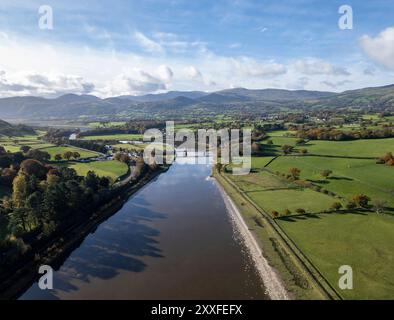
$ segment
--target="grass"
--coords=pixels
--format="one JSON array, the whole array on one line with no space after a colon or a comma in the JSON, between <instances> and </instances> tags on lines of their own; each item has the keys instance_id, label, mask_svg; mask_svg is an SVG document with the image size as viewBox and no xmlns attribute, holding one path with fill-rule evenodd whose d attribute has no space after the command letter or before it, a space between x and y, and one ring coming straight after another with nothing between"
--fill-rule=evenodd
<instances>
[{"instance_id":1,"label":"grass","mask_svg":"<svg viewBox=\"0 0 394 320\"><path fill-rule=\"evenodd\" d=\"M265 156L261 157L252 157L252 169L257 169L262 168L270 162L270 161L275 158L271 156Z\"/></svg>"},{"instance_id":2,"label":"grass","mask_svg":"<svg viewBox=\"0 0 394 320\"><path fill-rule=\"evenodd\" d=\"M393 255L394 249L394 217L389 215L382 215L372 214L364 215L356 214L324 214L311 218L298 219L286 218L276 220L285 231L338 291L347 299L392 299L394 295L394 259ZM339 276L338 269L341 265L350 265L353 269L354 290L340 290L338 283Z\"/></svg>"},{"instance_id":3,"label":"grass","mask_svg":"<svg viewBox=\"0 0 394 320\"><path fill-rule=\"evenodd\" d=\"M250 192L248 194L253 201L267 212L271 213L276 210L279 214L284 215L287 208L293 215L297 209L302 208L308 213L318 213L325 210L328 210L332 204L336 200L330 196L307 189L281 189L277 190Z\"/></svg>"},{"instance_id":4,"label":"grass","mask_svg":"<svg viewBox=\"0 0 394 320\"><path fill-rule=\"evenodd\" d=\"M89 171L93 171L99 176L106 177L110 177L114 181L128 172L128 166L124 163L118 161L112 160L114 161L96 161L88 163L76 163L70 162L68 166L76 170L77 174L81 176L85 176Z\"/></svg>"},{"instance_id":5,"label":"grass","mask_svg":"<svg viewBox=\"0 0 394 320\"><path fill-rule=\"evenodd\" d=\"M376 164L374 160L351 159L341 158L329 158L309 156L305 157L288 156L286 157L279 157L267 167L272 171L279 171L287 174L290 167L296 167L301 169L301 179L307 179L324 188L349 199L355 195L363 193L375 200L386 200L390 206L394 206L394 171L392 167ZM325 179L319 174L326 169L332 170L333 174L329 179Z\"/></svg>"},{"instance_id":6,"label":"grass","mask_svg":"<svg viewBox=\"0 0 394 320\"><path fill-rule=\"evenodd\" d=\"M364 157L379 157L383 156L386 152L394 152L394 138L389 138L385 139L369 139L365 140L343 141L326 141L316 140L308 142L303 148L306 148L310 154L314 154L336 156Z\"/></svg>"},{"instance_id":7,"label":"grass","mask_svg":"<svg viewBox=\"0 0 394 320\"><path fill-rule=\"evenodd\" d=\"M307 188L300 188L266 171L264 171L242 176L228 175L228 177L260 207L270 214L275 211L284 216L286 208L294 214L299 207L310 213L318 213L329 209L333 202L339 200L329 196L312 190Z\"/></svg>"},{"instance_id":8,"label":"grass","mask_svg":"<svg viewBox=\"0 0 394 320\"><path fill-rule=\"evenodd\" d=\"M58 147L54 147L42 148L41 150L49 153L51 157L51 160L54 160L56 154L61 154L62 156L65 152L69 151L73 152L77 152L80 154L81 158L90 158L97 157L99 154L97 152L85 150L77 148L65 146L62 146Z\"/></svg>"},{"instance_id":9,"label":"grass","mask_svg":"<svg viewBox=\"0 0 394 320\"><path fill-rule=\"evenodd\" d=\"M81 138L84 140L92 140L90 141L99 140L112 140L125 141L132 140L141 140L143 139L143 135L141 134L114 134L112 135L99 135L85 136Z\"/></svg>"},{"instance_id":10,"label":"grass","mask_svg":"<svg viewBox=\"0 0 394 320\"><path fill-rule=\"evenodd\" d=\"M260 245L264 250L264 257L268 260L270 265L274 267L280 274L282 279L286 286L286 288L291 294L300 299L322 299L324 297L313 281L288 249L271 225L264 219L255 219L261 216L260 212L248 201L230 184L220 175L215 173L216 178L238 207L249 229L253 234ZM306 279L309 287L300 286L298 279Z\"/></svg>"}]
</instances>

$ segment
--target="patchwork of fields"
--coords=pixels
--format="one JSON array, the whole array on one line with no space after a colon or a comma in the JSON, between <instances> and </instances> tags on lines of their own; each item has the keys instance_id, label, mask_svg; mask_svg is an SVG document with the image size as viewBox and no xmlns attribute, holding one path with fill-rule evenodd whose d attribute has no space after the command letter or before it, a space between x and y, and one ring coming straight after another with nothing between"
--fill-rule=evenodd
<instances>
[{"instance_id":1,"label":"patchwork of fields","mask_svg":"<svg viewBox=\"0 0 394 320\"><path fill-rule=\"evenodd\" d=\"M278 212L280 218L274 219L279 225L331 284L344 298L355 299L390 299L394 294L394 256L394 167L377 164L375 158L383 156L387 152L394 152L394 139L361 140L340 142L322 141L311 141L301 146L296 145L296 138L286 137L286 131L276 131L269 139L273 141L273 145L268 145L263 141L263 157L252 157L252 172L245 176L225 175L238 186L239 190L267 213ZM385 204L384 214L378 214L373 211L363 211L355 210L335 212L330 208L335 201L344 205L353 197L360 194L365 194L371 198L371 203L378 201ZM351 265L354 273L354 290L343 291L338 288L338 268L342 265ZM312 188L303 187L285 178L291 168L298 168L300 172L300 179L308 183L312 183ZM284 156L281 148L284 144L296 146L296 151L300 148L308 149L308 156L292 155ZM327 178L321 174L325 170L329 170L333 173ZM305 209L306 214L296 214L299 208ZM328 192L317 192L314 187L318 187Z\"/></svg>"},{"instance_id":2,"label":"patchwork of fields","mask_svg":"<svg viewBox=\"0 0 394 320\"><path fill-rule=\"evenodd\" d=\"M68 167L75 169L78 175L84 176L90 171L94 171L98 176L105 177L110 177L114 181L128 172L128 168L127 164L117 161L114 160L110 161L98 161L87 163L69 163Z\"/></svg>"}]
</instances>

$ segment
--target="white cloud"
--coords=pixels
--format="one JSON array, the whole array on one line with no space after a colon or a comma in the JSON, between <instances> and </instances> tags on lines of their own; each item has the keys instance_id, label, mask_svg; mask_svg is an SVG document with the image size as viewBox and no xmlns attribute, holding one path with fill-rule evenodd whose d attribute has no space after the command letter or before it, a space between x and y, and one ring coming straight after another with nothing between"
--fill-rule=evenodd
<instances>
[{"instance_id":1,"label":"white cloud","mask_svg":"<svg viewBox=\"0 0 394 320\"><path fill-rule=\"evenodd\" d=\"M166 83L161 79L145 71L136 68L132 71L124 74L117 75L111 82L104 90L108 96L129 95L140 95L150 93L154 93L168 89Z\"/></svg>"},{"instance_id":2,"label":"white cloud","mask_svg":"<svg viewBox=\"0 0 394 320\"><path fill-rule=\"evenodd\" d=\"M28 95L51 96L56 96L67 93L74 93L87 94L92 92L95 88L94 84L86 81L82 77L62 74L42 74L36 73L18 72L9 76L3 70L0 74L0 96Z\"/></svg>"},{"instance_id":3,"label":"white cloud","mask_svg":"<svg viewBox=\"0 0 394 320\"><path fill-rule=\"evenodd\" d=\"M389 27L391 28L387 28L381 32L375 37L371 37L367 35L362 36L360 40L360 44L365 53L371 58L389 69L394 70L394 27Z\"/></svg>"},{"instance_id":4,"label":"white cloud","mask_svg":"<svg viewBox=\"0 0 394 320\"><path fill-rule=\"evenodd\" d=\"M160 65L158 69L158 74L161 79L166 82L170 82L172 79L174 75L173 71L172 70L169 66L165 65Z\"/></svg>"},{"instance_id":5,"label":"white cloud","mask_svg":"<svg viewBox=\"0 0 394 320\"><path fill-rule=\"evenodd\" d=\"M189 66L184 69L185 74L188 79L192 79L197 80L195 79L200 79L202 78L202 74L201 73L196 67L192 66Z\"/></svg>"},{"instance_id":6,"label":"white cloud","mask_svg":"<svg viewBox=\"0 0 394 320\"><path fill-rule=\"evenodd\" d=\"M233 63L236 71L244 75L255 77L273 77L285 74L288 71L284 65L274 62L259 62L252 58L242 57L243 58L233 59Z\"/></svg>"},{"instance_id":7,"label":"white cloud","mask_svg":"<svg viewBox=\"0 0 394 320\"><path fill-rule=\"evenodd\" d=\"M147 51L152 52L156 52L160 53L164 52L164 50L162 46L158 43L144 35L143 33L136 31L134 34L134 38L141 47Z\"/></svg>"},{"instance_id":8,"label":"white cloud","mask_svg":"<svg viewBox=\"0 0 394 320\"><path fill-rule=\"evenodd\" d=\"M306 59L298 60L295 63L295 67L297 71L303 74L311 76L312 75L317 75L338 76L349 76L350 74L345 68L338 66L334 66L330 63L326 61L319 59L311 58Z\"/></svg>"}]
</instances>

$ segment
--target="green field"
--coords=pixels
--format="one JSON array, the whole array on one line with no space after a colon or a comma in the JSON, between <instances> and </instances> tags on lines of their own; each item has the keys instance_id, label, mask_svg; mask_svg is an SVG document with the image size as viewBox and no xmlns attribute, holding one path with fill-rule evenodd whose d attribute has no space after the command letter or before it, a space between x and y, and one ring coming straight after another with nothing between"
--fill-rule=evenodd
<instances>
[{"instance_id":1,"label":"green field","mask_svg":"<svg viewBox=\"0 0 394 320\"><path fill-rule=\"evenodd\" d=\"M252 169L258 169L263 167L267 165L274 157L270 156L265 156L261 157L252 157Z\"/></svg>"},{"instance_id":2,"label":"green field","mask_svg":"<svg viewBox=\"0 0 394 320\"><path fill-rule=\"evenodd\" d=\"M333 202L339 200L322 193L319 193L307 188L301 188L282 179L266 171L264 171L242 176L228 175L229 178L258 205L268 213L275 211L284 216L286 209L290 210L292 214L296 214L296 209L302 208L308 213L318 213L329 209Z\"/></svg>"},{"instance_id":3,"label":"green field","mask_svg":"<svg viewBox=\"0 0 394 320\"><path fill-rule=\"evenodd\" d=\"M16 152L20 151L20 147L23 146L28 146L32 148L33 149L39 149L49 147L54 145L52 144L47 143L44 141L40 140L40 135L42 135L43 134L39 131L37 135L33 135L16 137L12 137L0 136L0 146L3 146L7 151L12 152Z\"/></svg>"},{"instance_id":4,"label":"green field","mask_svg":"<svg viewBox=\"0 0 394 320\"><path fill-rule=\"evenodd\" d=\"M371 139L365 140L343 141L324 141L318 140L310 141L302 148L306 148L310 154L314 154L336 156L364 157L379 157L383 156L386 152L394 152L394 138L390 138L386 139Z\"/></svg>"},{"instance_id":5,"label":"green field","mask_svg":"<svg viewBox=\"0 0 394 320\"><path fill-rule=\"evenodd\" d=\"M111 140L126 141L141 140L143 139L143 135L141 134L115 134L111 135L99 135L85 136L81 138L84 140L89 140L93 141L98 140L96 141L103 140Z\"/></svg>"},{"instance_id":6,"label":"green field","mask_svg":"<svg viewBox=\"0 0 394 320\"><path fill-rule=\"evenodd\" d=\"M322 214L313 217L289 218L283 218L276 220L285 231L338 291L344 297L350 299L392 299L394 295L394 279L393 275L394 265L394 217L390 215L364 214L335 214ZM340 290L338 286L338 268L342 265L350 265L353 270L353 290Z\"/></svg>"},{"instance_id":7,"label":"green field","mask_svg":"<svg viewBox=\"0 0 394 320\"><path fill-rule=\"evenodd\" d=\"M69 167L75 169L80 176L85 176L89 171L93 171L99 176L106 177L110 177L114 182L118 178L124 175L128 172L128 166L124 163L118 161L112 160L114 161L96 161L88 163L76 163L70 162Z\"/></svg>"},{"instance_id":8,"label":"green field","mask_svg":"<svg viewBox=\"0 0 394 320\"><path fill-rule=\"evenodd\" d=\"M51 160L54 160L56 154L61 154L62 156L65 152L69 151L73 152L77 152L80 154L81 158L91 158L96 157L100 154L99 153L92 151L77 148L65 146L60 146L62 147L56 147L42 148L41 150L49 153L51 157Z\"/></svg>"},{"instance_id":9,"label":"green field","mask_svg":"<svg viewBox=\"0 0 394 320\"><path fill-rule=\"evenodd\" d=\"M341 158L331 158L308 156L301 157L291 156L279 157L267 167L272 171L279 171L287 174L291 167L298 167L301 171L301 178L310 180L312 182L349 199L353 196L359 194L366 194L374 200L385 200L390 205L394 207L394 171L392 167L376 164L374 160L351 159ZM332 170L333 174L329 179L325 179L319 174L326 169Z\"/></svg>"}]
</instances>

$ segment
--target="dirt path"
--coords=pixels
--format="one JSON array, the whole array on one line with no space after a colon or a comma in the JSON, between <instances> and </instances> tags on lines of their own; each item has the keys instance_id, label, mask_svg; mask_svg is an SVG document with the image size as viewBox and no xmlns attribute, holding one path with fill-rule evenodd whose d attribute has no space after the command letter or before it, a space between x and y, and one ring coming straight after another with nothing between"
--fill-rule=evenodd
<instances>
[{"instance_id":1,"label":"dirt path","mask_svg":"<svg viewBox=\"0 0 394 320\"><path fill-rule=\"evenodd\" d=\"M245 244L249 251L259 274L264 284L267 293L272 300L289 300L290 298L279 276L273 268L269 264L265 257L264 258L262 250L243 219L238 209L222 187L215 179L215 183L220 191L228 211L243 239Z\"/></svg>"}]
</instances>

